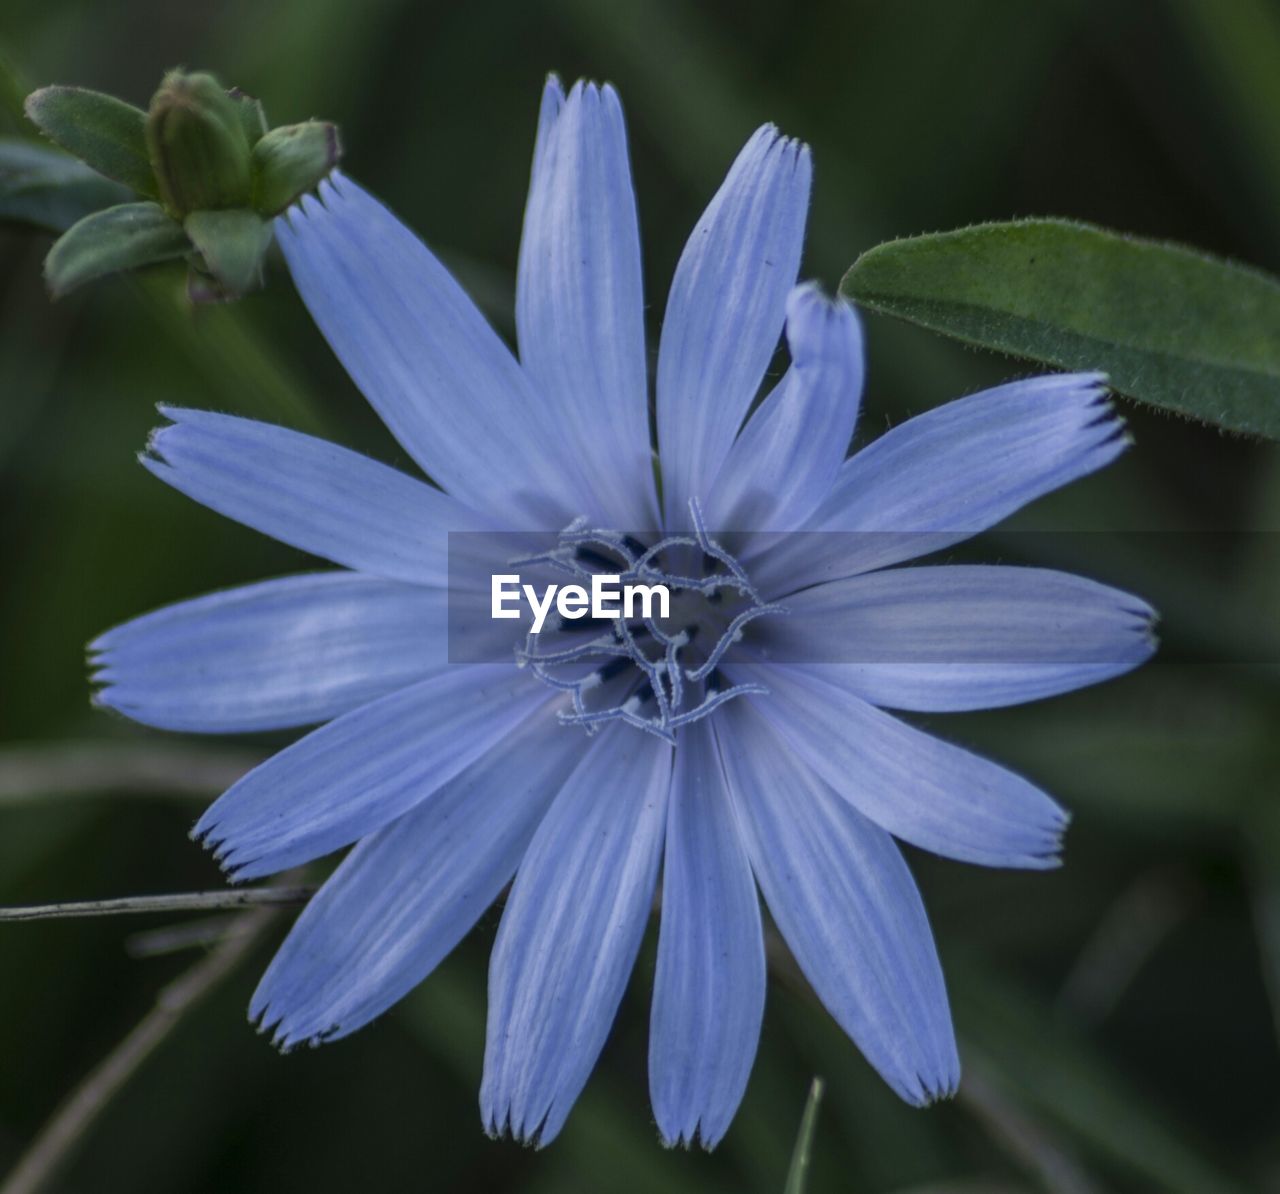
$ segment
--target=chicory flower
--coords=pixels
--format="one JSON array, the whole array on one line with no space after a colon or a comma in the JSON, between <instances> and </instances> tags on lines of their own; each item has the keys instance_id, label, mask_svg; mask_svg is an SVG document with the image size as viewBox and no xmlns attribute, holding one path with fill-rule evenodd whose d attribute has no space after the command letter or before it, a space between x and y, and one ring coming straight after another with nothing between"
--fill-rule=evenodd
<instances>
[{"instance_id":1,"label":"chicory flower","mask_svg":"<svg viewBox=\"0 0 1280 1194\"><path fill-rule=\"evenodd\" d=\"M242 418L171 408L143 463L164 481L208 507L339 566L186 601L110 631L93 645L103 704L154 727L216 733L317 726L231 787L194 830L236 879L258 878L353 846L300 917L253 995L251 1015L283 1048L347 1035L421 983L511 883L492 956L481 1110L486 1129L545 1144L559 1133L608 1035L660 886L661 920L651 1026L650 1093L663 1140L713 1146L727 1130L747 1083L760 1030L767 981L758 891L819 998L899 1096L920 1105L953 1092L960 1074L944 982L922 901L895 838L950 858L1003 868L1055 866L1066 814L1031 782L886 713L990 708L1046 697L1126 672L1150 656L1152 611L1137 598L1080 578L1038 568L899 564L979 533L1033 499L1111 462L1128 443L1098 375L1040 376L969 396L905 422L848 457L863 381L863 337L853 308L797 282L811 175L809 149L766 126L749 139L688 241L668 297L655 370L657 464L651 434L639 234L622 111L612 88L578 84L566 95L553 77L543 95L518 272L516 357L432 253L381 204L340 173L277 221L276 231L302 299L345 368L431 484L327 442ZM606 570L668 581L675 595L670 619L567 626L535 638L482 618L452 626L448 595L457 549L484 572L510 572L513 555L548 575ZM791 365L752 410L784 333ZM451 648L469 635L482 649L472 663L450 662Z\"/></svg>"}]
</instances>

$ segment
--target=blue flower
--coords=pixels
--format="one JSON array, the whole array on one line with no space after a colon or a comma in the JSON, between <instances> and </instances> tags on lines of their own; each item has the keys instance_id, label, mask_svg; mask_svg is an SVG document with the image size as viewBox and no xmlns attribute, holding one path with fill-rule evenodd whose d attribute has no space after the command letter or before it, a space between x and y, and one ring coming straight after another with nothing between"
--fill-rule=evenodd
<instances>
[{"instance_id":1,"label":"blue flower","mask_svg":"<svg viewBox=\"0 0 1280 1194\"><path fill-rule=\"evenodd\" d=\"M255 992L250 1014L284 1048L345 1035L371 1021L425 978L511 883L492 956L481 1110L486 1129L545 1144L560 1131L602 1048L641 944L661 875L661 918L650 1040L650 1096L663 1140L714 1145L729 1127L753 1064L767 983L758 890L822 1003L901 1098L920 1105L953 1092L960 1074L944 982L921 899L894 837L950 858L999 867L1053 867L1066 815L1030 782L883 711L942 712L994 707L1042 698L1125 672L1150 656L1152 611L1138 599L1083 579L1031 567L892 566L975 535L1033 499L1115 459L1127 442L1097 375L1043 376L976 394L908 420L847 459L864 374L861 332L853 309L797 282L811 173L809 150L766 125L748 141L688 241L671 287L656 361L657 470L651 449L640 246L622 112L613 89L550 80L542 102L518 269L518 361L431 252L375 199L340 174L276 224L296 285L325 338L401 445L437 486L304 434L224 415L168 408L143 464L191 499L341 568L278 579L168 607L109 632L94 644L101 703L147 725L203 733L318 726L233 785L195 828L235 879L257 878L354 845L298 920ZM552 542L528 567L586 572L602 557L617 571L668 578L678 591L673 619L511 643L502 623L474 628L499 644L488 662L450 664L446 647L449 541L507 544L538 530ZM747 419L784 331L791 365ZM497 546L477 566L505 571Z\"/></svg>"}]
</instances>

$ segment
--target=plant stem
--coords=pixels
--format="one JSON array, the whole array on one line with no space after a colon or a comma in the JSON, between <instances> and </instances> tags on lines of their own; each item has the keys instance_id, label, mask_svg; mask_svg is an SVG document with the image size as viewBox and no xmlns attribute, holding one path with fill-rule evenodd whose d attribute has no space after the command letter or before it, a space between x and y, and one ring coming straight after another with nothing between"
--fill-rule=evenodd
<instances>
[{"instance_id":1,"label":"plant stem","mask_svg":"<svg viewBox=\"0 0 1280 1194\"><path fill-rule=\"evenodd\" d=\"M246 751L195 747L106 742L83 742L70 744L11 746L0 750L0 806L44 800L53 796L128 793L205 799L220 794L260 760L260 756Z\"/></svg>"},{"instance_id":2,"label":"plant stem","mask_svg":"<svg viewBox=\"0 0 1280 1194\"><path fill-rule=\"evenodd\" d=\"M824 1083L820 1077L815 1076L812 1081L795 1143L783 1194L805 1194L812 1154L813 1139L818 1111L824 1091Z\"/></svg>"},{"instance_id":3,"label":"plant stem","mask_svg":"<svg viewBox=\"0 0 1280 1194\"><path fill-rule=\"evenodd\" d=\"M277 913L273 908L257 908L243 916L245 931L226 938L222 944L160 992L155 1006L82 1082L53 1114L0 1188L0 1194L37 1194L69 1159L108 1104L156 1048L168 1037L184 1015L236 968Z\"/></svg>"},{"instance_id":4,"label":"plant stem","mask_svg":"<svg viewBox=\"0 0 1280 1194\"><path fill-rule=\"evenodd\" d=\"M0 922L92 917L177 911L186 912L277 905L303 904L315 893L313 887L258 887L160 895L128 897L37 905L0 907Z\"/></svg>"}]
</instances>

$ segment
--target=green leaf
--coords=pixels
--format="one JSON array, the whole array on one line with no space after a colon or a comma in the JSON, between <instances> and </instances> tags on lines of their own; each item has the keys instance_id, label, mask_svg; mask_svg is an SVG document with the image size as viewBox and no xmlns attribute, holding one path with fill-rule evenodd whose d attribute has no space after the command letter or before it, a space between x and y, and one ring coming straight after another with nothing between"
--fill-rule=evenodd
<instances>
[{"instance_id":1,"label":"green leaf","mask_svg":"<svg viewBox=\"0 0 1280 1194\"><path fill-rule=\"evenodd\" d=\"M190 244L180 224L170 218L157 203L141 202L119 205L88 216L71 227L53 246L45 260L46 279L54 296L60 297L79 285L110 273L181 257L190 250Z\"/></svg>"},{"instance_id":2,"label":"green leaf","mask_svg":"<svg viewBox=\"0 0 1280 1194\"><path fill-rule=\"evenodd\" d=\"M840 290L865 307L905 319L976 345L1067 368L1107 371L1114 389L1135 399L1228 429L1280 439L1280 281L1264 273L1176 245L1136 239L1080 223L1039 219L986 225L884 243L861 255L843 279Z\"/></svg>"},{"instance_id":3,"label":"green leaf","mask_svg":"<svg viewBox=\"0 0 1280 1194\"><path fill-rule=\"evenodd\" d=\"M16 139L0 138L0 219L22 221L50 231L61 232L91 212L125 202L132 196L126 188L104 177L78 160L54 148Z\"/></svg>"},{"instance_id":4,"label":"green leaf","mask_svg":"<svg viewBox=\"0 0 1280 1194\"><path fill-rule=\"evenodd\" d=\"M51 86L33 92L25 102L26 115L47 136L100 173L124 184L141 195L154 197L158 192L149 161L144 133L145 115L141 110L111 96L86 89L64 86Z\"/></svg>"},{"instance_id":5,"label":"green leaf","mask_svg":"<svg viewBox=\"0 0 1280 1194\"><path fill-rule=\"evenodd\" d=\"M277 215L314 187L335 167L342 153L336 124L311 121L300 124L273 129L258 141L252 153L254 208L266 215Z\"/></svg>"},{"instance_id":6,"label":"green leaf","mask_svg":"<svg viewBox=\"0 0 1280 1194\"><path fill-rule=\"evenodd\" d=\"M812 1151L812 1143L824 1087L822 1079L815 1076L812 1082L795 1143L783 1194L805 1194Z\"/></svg>"},{"instance_id":7,"label":"green leaf","mask_svg":"<svg viewBox=\"0 0 1280 1194\"><path fill-rule=\"evenodd\" d=\"M187 216L184 227L192 243L201 252L206 267L229 297L240 296L260 283L262 258L271 238L271 225L255 212L245 208L194 212Z\"/></svg>"}]
</instances>

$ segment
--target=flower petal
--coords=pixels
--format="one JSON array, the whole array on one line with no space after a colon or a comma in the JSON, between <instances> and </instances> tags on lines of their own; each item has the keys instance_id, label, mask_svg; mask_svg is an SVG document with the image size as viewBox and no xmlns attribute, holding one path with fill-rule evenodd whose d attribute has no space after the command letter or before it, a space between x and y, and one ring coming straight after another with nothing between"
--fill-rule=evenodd
<instances>
[{"instance_id":1,"label":"flower petal","mask_svg":"<svg viewBox=\"0 0 1280 1194\"><path fill-rule=\"evenodd\" d=\"M1014 382L937 407L890 430L846 461L830 494L800 535L777 537L751 566L752 578L770 597L932 553L988 528L1035 499L1113 461L1128 445L1123 423L1106 397L1104 376L1097 374L1060 374Z\"/></svg>"},{"instance_id":2,"label":"flower petal","mask_svg":"<svg viewBox=\"0 0 1280 1194\"><path fill-rule=\"evenodd\" d=\"M916 885L893 839L840 798L804 767L797 767L769 727L768 719L744 700L728 705L717 728L734 803L754 869L775 922L819 998L884 1079L905 1100L918 1106L954 1093L959 1079L959 1064L945 986L929 923Z\"/></svg>"},{"instance_id":3,"label":"flower petal","mask_svg":"<svg viewBox=\"0 0 1280 1194\"><path fill-rule=\"evenodd\" d=\"M755 682L769 689L769 696L748 698L766 702L770 721L798 759L866 817L897 837L943 856L982 865L1042 869L1055 867L1067 816L1047 795L1014 773L902 722L824 678L815 667L737 664L724 670L734 683Z\"/></svg>"},{"instance_id":4,"label":"flower petal","mask_svg":"<svg viewBox=\"0 0 1280 1194\"><path fill-rule=\"evenodd\" d=\"M336 172L319 189L320 199L308 196L275 222L276 233L302 298L330 346L396 438L432 479L461 501L503 519L505 525L561 525L580 512L586 496L559 428L555 409L542 396L464 291L422 242L388 210L348 178Z\"/></svg>"},{"instance_id":5,"label":"flower petal","mask_svg":"<svg viewBox=\"0 0 1280 1194\"><path fill-rule=\"evenodd\" d=\"M828 496L846 456L857 416L863 381L862 331L853 308L842 299L827 300L813 283L795 288L788 299L786 333L792 361L789 371L753 415L733 445L704 502L704 514L712 528L732 530L787 531L800 528Z\"/></svg>"},{"instance_id":6,"label":"flower petal","mask_svg":"<svg viewBox=\"0 0 1280 1194\"><path fill-rule=\"evenodd\" d=\"M521 244L516 311L521 363L543 393L555 402L559 432L572 446L609 526L639 530L655 527L657 515L650 444L639 231L621 106L613 88L577 83L565 101L554 75L546 86Z\"/></svg>"},{"instance_id":7,"label":"flower petal","mask_svg":"<svg viewBox=\"0 0 1280 1194\"><path fill-rule=\"evenodd\" d=\"M893 569L819 585L787 598L787 615L759 623L760 651L776 662L812 664L820 676L877 705L908 710L946 712L1015 704L1075 689L1131 671L1152 656L1154 611L1138 598L1087 579L1062 572L1028 567L946 565Z\"/></svg>"},{"instance_id":8,"label":"flower petal","mask_svg":"<svg viewBox=\"0 0 1280 1194\"><path fill-rule=\"evenodd\" d=\"M344 566L392 579L442 587L448 580L447 532L489 530L494 524L433 487L353 451L295 431L244 418L162 406L161 412L174 423L153 433L143 464L162 480L203 505L285 543Z\"/></svg>"},{"instance_id":9,"label":"flower petal","mask_svg":"<svg viewBox=\"0 0 1280 1194\"><path fill-rule=\"evenodd\" d=\"M557 1135L591 1071L608 1034L639 947L649 913L661 852L671 768L671 749L654 736L615 726L596 736L540 826L519 869L502 918L490 965L488 1022L481 1104L483 1121L490 1134L509 1130L518 1139L545 1145Z\"/></svg>"},{"instance_id":10,"label":"flower petal","mask_svg":"<svg viewBox=\"0 0 1280 1194\"><path fill-rule=\"evenodd\" d=\"M352 711L309 734L255 768L217 800L197 823L193 835L215 850L220 864L238 880L259 877L323 856L381 828L409 810L484 755L550 696L550 692L510 665L451 666L438 675Z\"/></svg>"},{"instance_id":11,"label":"flower petal","mask_svg":"<svg viewBox=\"0 0 1280 1194\"><path fill-rule=\"evenodd\" d=\"M92 644L97 681L104 685L95 700L137 721L163 729L210 733L262 731L323 722L419 681L444 666L445 592L344 572L289 577L225 591L162 608L107 632Z\"/></svg>"},{"instance_id":12,"label":"flower petal","mask_svg":"<svg viewBox=\"0 0 1280 1194\"><path fill-rule=\"evenodd\" d=\"M730 802L716 743L706 719L683 730L677 751L666 837L661 921L651 1022L649 1063L651 1102L665 1144L692 1144L697 1137L708 1150L725 1134L741 1100L754 1060L764 1006L766 976L759 903L750 868Z\"/></svg>"},{"instance_id":13,"label":"flower petal","mask_svg":"<svg viewBox=\"0 0 1280 1194\"><path fill-rule=\"evenodd\" d=\"M704 499L760 386L784 325L786 299L798 275L811 178L809 148L781 136L773 125L765 125L747 142L691 235L677 267L664 318L657 368L657 420L668 529L689 525L688 500Z\"/></svg>"},{"instance_id":14,"label":"flower petal","mask_svg":"<svg viewBox=\"0 0 1280 1194\"><path fill-rule=\"evenodd\" d=\"M360 841L305 908L258 985L249 1012L282 1048L344 1036L368 1023L418 985L461 940L510 879L548 805L581 756L580 740L557 724L552 709L544 706L507 740L398 819Z\"/></svg>"}]
</instances>

